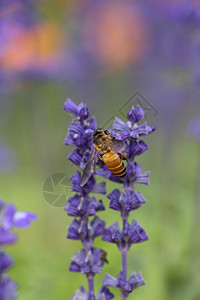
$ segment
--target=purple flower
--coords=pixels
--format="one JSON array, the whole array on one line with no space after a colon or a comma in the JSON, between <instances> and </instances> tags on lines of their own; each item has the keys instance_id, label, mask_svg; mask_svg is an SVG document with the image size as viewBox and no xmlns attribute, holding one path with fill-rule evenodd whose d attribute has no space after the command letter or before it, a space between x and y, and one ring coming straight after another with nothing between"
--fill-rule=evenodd
<instances>
[{"instance_id":1,"label":"purple flower","mask_svg":"<svg viewBox=\"0 0 200 300\"><path fill-rule=\"evenodd\" d=\"M135 140L139 138L140 136L147 135L154 131L156 127L147 126L146 122L140 125L136 124L144 117L144 110L139 106L138 105L135 109L134 105L130 110L127 115L129 121L125 122L118 118L115 118L115 120L113 126L113 130L122 131L122 132L118 134L119 135L121 140L125 140L127 139L131 140Z\"/></svg>"},{"instance_id":2,"label":"purple flower","mask_svg":"<svg viewBox=\"0 0 200 300\"><path fill-rule=\"evenodd\" d=\"M90 223L87 219L74 219L70 225L69 224L67 238L77 240L81 240L86 249L90 249L92 246L94 238L98 237L104 233L104 228L105 222L96 216Z\"/></svg>"},{"instance_id":3,"label":"purple flower","mask_svg":"<svg viewBox=\"0 0 200 300\"><path fill-rule=\"evenodd\" d=\"M2 228L0 228L0 246L12 244L12 243L16 242L18 237L17 238L17 234L13 233L8 230L6 230Z\"/></svg>"},{"instance_id":4,"label":"purple flower","mask_svg":"<svg viewBox=\"0 0 200 300\"><path fill-rule=\"evenodd\" d=\"M127 225L125 229L124 227L122 231L120 231L119 226L117 221L115 222L107 228L105 230L102 240L113 243L116 243L119 249L122 251L125 249L128 250L132 244L136 243L140 243L147 240L148 238L142 226L138 224L136 220L133 220L131 224L126 223L128 224Z\"/></svg>"},{"instance_id":5,"label":"purple flower","mask_svg":"<svg viewBox=\"0 0 200 300\"><path fill-rule=\"evenodd\" d=\"M117 279L112 276L108 274L106 274L103 284L106 286L116 287L120 289L124 296L128 297L128 294L138 287L145 284L145 282L143 278L142 277L141 273L137 273L137 275L134 271L129 278L128 280L124 280L123 275L122 273L119 274L117 278Z\"/></svg>"},{"instance_id":6,"label":"purple flower","mask_svg":"<svg viewBox=\"0 0 200 300\"><path fill-rule=\"evenodd\" d=\"M31 212L22 212L18 211L20 212L16 212L14 216L14 226L21 228L27 227L31 225L31 222L37 220L37 218L36 214L35 214Z\"/></svg>"},{"instance_id":7,"label":"purple flower","mask_svg":"<svg viewBox=\"0 0 200 300\"><path fill-rule=\"evenodd\" d=\"M70 271L79 272L86 274L92 273L93 274L97 273L101 273L102 267L103 266L105 262L102 258L102 253L104 252L100 249L97 248L93 248L87 252L85 249L83 249L78 252L72 257L71 262L69 269Z\"/></svg>"},{"instance_id":8,"label":"purple flower","mask_svg":"<svg viewBox=\"0 0 200 300\"><path fill-rule=\"evenodd\" d=\"M34 213L28 212L17 212L14 205L10 204L8 205L1 205L2 207L0 211L1 218L0 221L0 246L14 243L17 239L17 235L11 231L15 227L23 228L24 227L30 226L31 222L32 221L37 219L37 217Z\"/></svg>"},{"instance_id":9,"label":"purple flower","mask_svg":"<svg viewBox=\"0 0 200 300\"><path fill-rule=\"evenodd\" d=\"M83 169L84 169L87 163L93 149L92 143L92 139L85 147L85 145L77 149L75 149L69 154L68 159L74 164L81 167Z\"/></svg>"},{"instance_id":10,"label":"purple flower","mask_svg":"<svg viewBox=\"0 0 200 300\"><path fill-rule=\"evenodd\" d=\"M129 186L135 183L139 183L148 185L149 184L149 180L150 172L148 171L146 171L142 173L142 168L139 164L135 162L135 163L128 165L127 166L127 180L126 184Z\"/></svg>"},{"instance_id":11,"label":"purple flower","mask_svg":"<svg viewBox=\"0 0 200 300\"><path fill-rule=\"evenodd\" d=\"M131 141L127 146L127 147L126 151L125 151L128 157L128 161L130 161L134 160L134 159L136 155L140 155L141 154L147 150L148 150L148 146L141 140L139 142L137 141Z\"/></svg>"},{"instance_id":12,"label":"purple flower","mask_svg":"<svg viewBox=\"0 0 200 300\"><path fill-rule=\"evenodd\" d=\"M88 118L90 114L88 109L86 105L81 102L79 105L77 105L69 98L68 98L65 103L63 107L63 109L76 115L77 118L81 120L81 121L86 119Z\"/></svg>"},{"instance_id":13,"label":"purple flower","mask_svg":"<svg viewBox=\"0 0 200 300\"><path fill-rule=\"evenodd\" d=\"M97 201L95 197L91 198L89 194L92 193L106 194L105 182L103 182L96 184L96 180L92 174L84 186L80 187L81 178L81 174L78 170L75 174L70 177L72 184L71 190L78 193L69 199L67 201L65 208L70 216L78 217L68 226L68 231L67 238L76 240L80 240L85 248L75 254L71 261L70 270L85 273L88 280L88 294L82 287L77 291L72 299L83 299L92 300L97 299L94 295L93 285L94 275L101 272L101 268L106 260L101 257L103 252L104 251L93 247L94 239L104 233L104 224L106 223L96 216L95 215L97 211L105 210L101 200ZM95 118L88 119L89 117L89 111L86 105L82 103L76 105L71 99L67 99L64 105L64 109L74 114L76 118L69 127L67 136L65 142L66 145L70 145L76 147L67 158L74 164L84 169L89 159L94 147L92 134L96 127L96 122ZM104 294L98 296L98 299L111 299L109 295ZM95 216L92 221L88 220L90 216Z\"/></svg>"},{"instance_id":14,"label":"purple flower","mask_svg":"<svg viewBox=\"0 0 200 300\"><path fill-rule=\"evenodd\" d=\"M18 238L17 234L12 231L15 227L23 228L31 225L31 221L32 221L37 219L36 214L29 212L17 212L15 206L11 204L6 204L0 199L0 247L14 243ZM6 270L13 265L13 261L11 257L4 253L1 248L0 255L0 299L5 300L15 299L16 297L17 284L10 279L6 274L4 274L5 270Z\"/></svg>"},{"instance_id":15,"label":"purple flower","mask_svg":"<svg viewBox=\"0 0 200 300\"><path fill-rule=\"evenodd\" d=\"M72 298L70 299L73 300L88 300L89 293L81 286L77 291L76 290Z\"/></svg>"},{"instance_id":16,"label":"purple flower","mask_svg":"<svg viewBox=\"0 0 200 300\"><path fill-rule=\"evenodd\" d=\"M77 171L74 175L70 177L70 179L72 182L72 188L71 186L72 191L78 192L82 194L82 195L86 195L90 193L95 193L106 194L105 186L105 182L103 182L96 184L96 179L95 181L94 176L91 176L87 182L82 188L80 185L81 175L79 171Z\"/></svg>"},{"instance_id":17,"label":"purple flower","mask_svg":"<svg viewBox=\"0 0 200 300\"><path fill-rule=\"evenodd\" d=\"M110 200L110 205L108 206L112 209L117 210L122 212L120 213L129 212L138 208L144 203L146 202L146 201L142 195L142 193L133 191L126 192L126 191L121 192L117 189L115 189L107 196Z\"/></svg>"},{"instance_id":18,"label":"purple flower","mask_svg":"<svg viewBox=\"0 0 200 300\"><path fill-rule=\"evenodd\" d=\"M64 109L76 115L76 119L72 121L71 125L69 127L67 135L65 140L65 144L78 147L72 151L68 157L74 164L84 168L90 156L93 143L92 134L96 127L96 122L95 118L88 119L89 115L89 111L86 105L82 103L76 105L71 99L67 99L64 105Z\"/></svg>"},{"instance_id":19,"label":"purple flower","mask_svg":"<svg viewBox=\"0 0 200 300\"><path fill-rule=\"evenodd\" d=\"M134 105L129 111L127 114L127 116L128 120L132 122L134 125L134 123L138 123L140 121L144 118L145 112L142 107L138 105L135 109Z\"/></svg>"},{"instance_id":20,"label":"purple flower","mask_svg":"<svg viewBox=\"0 0 200 300\"><path fill-rule=\"evenodd\" d=\"M102 287L99 291L97 296L96 299L97 300L109 300L113 298L114 296L109 290L107 287ZM89 293L81 286L75 293L71 299L72 300L88 300L89 297Z\"/></svg>"},{"instance_id":21,"label":"purple flower","mask_svg":"<svg viewBox=\"0 0 200 300\"><path fill-rule=\"evenodd\" d=\"M68 211L68 215L74 216L79 218L72 221L68 228L67 238L77 240L81 240L82 244L85 248L75 254L71 261L70 270L86 274L88 281L88 292L81 288L75 293L73 299L101 300L110 299L114 296L103 287L96 298L94 294L93 282L95 273L100 273L102 265L107 261L104 254L104 251L93 247L94 239L101 235L104 241L116 244L121 252L122 260L122 271L116 279L108 275L103 284L118 287L121 291L122 298L126 299L128 295L136 287L145 283L140 274L132 273L131 277L127 280L127 252L132 244L139 243L146 241L148 237L143 227L134 220L129 225L128 220L130 212L138 208L146 201L141 193L134 190L134 183L149 184L149 178L150 172L142 172L142 167L135 161L135 157L141 154L149 148L142 140L137 140L141 136L146 135L155 130L155 127L148 126L146 123L138 124L144 117L144 110L139 106L130 109L127 115L128 121L126 122L116 118L114 124L113 129L121 132L117 134L110 130L111 136L124 141L126 145L125 153L127 157L126 174L124 177L117 177L110 171L106 165L98 165L101 169L96 171L89 178L84 186L80 187L81 175L79 171L70 177L72 184L72 191L80 193L68 199L65 209ZM70 154L68 159L78 166L85 167L94 148L94 144L91 148L92 140L92 133L94 129L85 122L90 115L85 112L85 119L80 114L80 110L84 104L77 105L70 100L67 100L63 108L75 114L77 119L73 121L69 128L69 132L65 143L77 147ZM120 211L123 222L122 231L119 227L118 222L114 223L107 228L104 228L105 222L95 216L96 212L104 209L102 202L98 202L95 198L90 198L89 193L106 193L105 188L105 183L96 184L94 175L100 175L112 181L123 184L123 192L115 188L108 196L110 203L109 208ZM93 221L88 220L90 216L94 216Z\"/></svg>"},{"instance_id":22,"label":"purple flower","mask_svg":"<svg viewBox=\"0 0 200 300\"><path fill-rule=\"evenodd\" d=\"M75 149L69 154L68 158L72 163L79 166L80 164L80 162L82 158L82 154L81 154L79 149Z\"/></svg>"},{"instance_id":23,"label":"purple flower","mask_svg":"<svg viewBox=\"0 0 200 300\"><path fill-rule=\"evenodd\" d=\"M78 121L74 120L70 126L69 128L69 132L65 140L65 144L68 145L74 146L81 147L85 146L85 151L90 147L92 146L92 134L94 130L92 127L91 129L89 124L87 127L82 127Z\"/></svg>"},{"instance_id":24,"label":"purple flower","mask_svg":"<svg viewBox=\"0 0 200 300\"><path fill-rule=\"evenodd\" d=\"M94 197L91 199L88 198L90 197L83 197L77 194L76 195L68 199L65 209L68 213L68 215L76 217L80 217L84 216L88 217L89 216L94 216L98 210L99 211L104 210L105 208L101 200L97 201L98 200Z\"/></svg>"},{"instance_id":25,"label":"purple flower","mask_svg":"<svg viewBox=\"0 0 200 300\"><path fill-rule=\"evenodd\" d=\"M0 273L8 268L13 265L13 261L11 257L3 252L1 250L0 255Z\"/></svg>"},{"instance_id":26,"label":"purple flower","mask_svg":"<svg viewBox=\"0 0 200 300\"><path fill-rule=\"evenodd\" d=\"M115 118L115 120L113 126L113 130L123 131L118 135L121 137L121 140L125 140L128 139L133 140L137 139L141 136L147 135L154 131L155 129L155 127L148 126L146 123L146 122L140 125L137 125L135 122L134 124L129 121L126 123L118 118Z\"/></svg>"},{"instance_id":27,"label":"purple flower","mask_svg":"<svg viewBox=\"0 0 200 300\"><path fill-rule=\"evenodd\" d=\"M98 294L96 299L99 300L109 300L115 297L114 296L111 292L110 292L108 288L104 286L105 287L102 287L98 293Z\"/></svg>"},{"instance_id":28,"label":"purple flower","mask_svg":"<svg viewBox=\"0 0 200 300\"><path fill-rule=\"evenodd\" d=\"M3 300L12 300L16 298L17 296L17 284L13 281L5 274L0 274L0 299Z\"/></svg>"}]
</instances>

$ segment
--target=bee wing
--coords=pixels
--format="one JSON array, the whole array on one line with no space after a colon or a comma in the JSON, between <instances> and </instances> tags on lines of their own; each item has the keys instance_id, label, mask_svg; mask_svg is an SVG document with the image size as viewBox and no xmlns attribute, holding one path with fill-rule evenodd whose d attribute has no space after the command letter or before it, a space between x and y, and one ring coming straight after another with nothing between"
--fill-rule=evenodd
<instances>
[{"instance_id":1,"label":"bee wing","mask_svg":"<svg viewBox=\"0 0 200 300\"><path fill-rule=\"evenodd\" d=\"M111 139L107 138L106 137L105 142L110 148L111 150L112 151L116 153L119 153L124 151L126 149L126 145L123 141L115 139Z\"/></svg>"},{"instance_id":2,"label":"bee wing","mask_svg":"<svg viewBox=\"0 0 200 300\"><path fill-rule=\"evenodd\" d=\"M93 172L94 174L96 162L97 151L98 150L94 149L88 161L84 170L81 178L80 185L81 187L84 186L90 177Z\"/></svg>"}]
</instances>

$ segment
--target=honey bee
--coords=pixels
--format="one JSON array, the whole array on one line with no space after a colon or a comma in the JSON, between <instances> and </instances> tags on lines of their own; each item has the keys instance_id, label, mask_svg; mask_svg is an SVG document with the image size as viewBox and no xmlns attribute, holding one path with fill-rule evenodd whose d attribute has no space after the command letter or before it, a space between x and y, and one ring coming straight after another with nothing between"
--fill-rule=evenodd
<instances>
[{"instance_id":1,"label":"honey bee","mask_svg":"<svg viewBox=\"0 0 200 300\"><path fill-rule=\"evenodd\" d=\"M98 158L98 162L103 165L105 164L108 168L115 176L122 177L126 175L126 168L122 160L123 159L127 159L127 155L124 152L126 146L124 142L119 140L114 137L116 136L112 137L109 131L102 128L97 128L93 133L93 141L94 149L91 155L83 172L80 183L81 186L84 186L90 177L92 173L94 173L97 160L97 153L99 152Z\"/></svg>"},{"instance_id":2,"label":"honey bee","mask_svg":"<svg viewBox=\"0 0 200 300\"><path fill-rule=\"evenodd\" d=\"M107 258L107 252L102 249L101 250L101 254L100 259L103 263L104 262L108 264L109 262Z\"/></svg>"}]
</instances>

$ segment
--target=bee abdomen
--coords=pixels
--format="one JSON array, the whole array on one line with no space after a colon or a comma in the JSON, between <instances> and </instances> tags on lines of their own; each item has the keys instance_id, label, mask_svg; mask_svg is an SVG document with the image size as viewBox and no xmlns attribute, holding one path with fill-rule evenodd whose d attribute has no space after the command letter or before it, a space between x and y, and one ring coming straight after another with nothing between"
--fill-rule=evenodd
<instances>
[{"instance_id":1,"label":"bee abdomen","mask_svg":"<svg viewBox=\"0 0 200 300\"><path fill-rule=\"evenodd\" d=\"M108 152L110 153L106 153L103 158L105 163L108 168L115 176L122 177L126 175L126 168L124 164L117 154L116 153L112 153Z\"/></svg>"}]
</instances>

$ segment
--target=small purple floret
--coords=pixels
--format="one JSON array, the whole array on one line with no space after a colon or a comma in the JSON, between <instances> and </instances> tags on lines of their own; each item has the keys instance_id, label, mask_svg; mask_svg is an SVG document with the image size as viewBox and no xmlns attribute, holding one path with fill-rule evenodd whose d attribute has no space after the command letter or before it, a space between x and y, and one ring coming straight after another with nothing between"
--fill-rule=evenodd
<instances>
[{"instance_id":1,"label":"small purple floret","mask_svg":"<svg viewBox=\"0 0 200 300\"><path fill-rule=\"evenodd\" d=\"M70 225L69 224L67 238L77 240L81 240L84 246L89 250L92 246L94 238L98 237L104 233L104 228L105 222L96 216L91 222L88 222L87 219L74 219Z\"/></svg>"},{"instance_id":2,"label":"small purple floret","mask_svg":"<svg viewBox=\"0 0 200 300\"><path fill-rule=\"evenodd\" d=\"M84 288L82 285L77 291L76 290L72 298L70 299L73 300L88 300L88 293Z\"/></svg>"},{"instance_id":3,"label":"small purple floret","mask_svg":"<svg viewBox=\"0 0 200 300\"><path fill-rule=\"evenodd\" d=\"M31 225L31 221L37 220L37 216L33 213L29 212L17 212L14 205L10 204L7 205L1 205L0 213L1 217L0 222L0 246L6 245L14 243L17 239L17 235L11 231L15 227L23 228Z\"/></svg>"},{"instance_id":4,"label":"small purple floret","mask_svg":"<svg viewBox=\"0 0 200 300\"><path fill-rule=\"evenodd\" d=\"M1 251L0 254L0 273L13 265L13 261L11 257L7 254Z\"/></svg>"},{"instance_id":5,"label":"small purple floret","mask_svg":"<svg viewBox=\"0 0 200 300\"><path fill-rule=\"evenodd\" d=\"M121 251L125 249L128 250L131 246L132 244L136 243L140 243L147 240L148 238L142 226L138 224L136 220L133 220L131 224L127 224L127 228L123 229L123 231L120 231L119 227L118 222L114 222L113 224L106 228L104 234L102 238L102 240L113 243L117 244L118 247Z\"/></svg>"},{"instance_id":6,"label":"small purple floret","mask_svg":"<svg viewBox=\"0 0 200 300\"><path fill-rule=\"evenodd\" d=\"M65 207L65 209L68 213L68 215L76 217L87 216L94 216L98 210L99 211L104 210L105 208L101 200L97 201L98 200L94 197L90 199L88 198L90 197L83 197L77 194L70 198L69 198Z\"/></svg>"},{"instance_id":7,"label":"small purple floret","mask_svg":"<svg viewBox=\"0 0 200 300\"><path fill-rule=\"evenodd\" d=\"M63 107L63 109L72 113L76 115L76 117L80 118L80 120L84 120L88 118L90 113L89 112L89 111L86 105L82 103L81 103L78 105L77 105L69 98L68 98L65 103Z\"/></svg>"},{"instance_id":8,"label":"small purple floret","mask_svg":"<svg viewBox=\"0 0 200 300\"><path fill-rule=\"evenodd\" d=\"M145 282L143 278L142 277L141 273L137 273L133 272L130 277L127 281L124 280L123 275L122 273L119 274L117 278L117 279L112 276L108 274L106 274L103 284L106 286L116 287L120 289L124 296L128 297L128 294L138 287L145 284Z\"/></svg>"},{"instance_id":9,"label":"small purple floret","mask_svg":"<svg viewBox=\"0 0 200 300\"><path fill-rule=\"evenodd\" d=\"M72 182L72 188L71 186L72 191L78 192L84 195L91 193L95 193L106 194L105 186L105 182L103 182L96 184L96 179L95 181L94 176L90 176L90 177L86 184L82 187L80 186L81 176L80 172L78 170L75 174L70 177L70 179Z\"/></svg>"},{"instance_id":10,"label":"small purple floret","mask_svg":"<svg viewBox=\"0 0 200 300\"><path fill-rule=\"evenodd\" d=\"M97 296L96 299L97 300L109 300L113 298L114 298L114 296L109 290L107 287L102 287L99 291ZM72 298L70 299L73 300L88 300L89 298L89 293L81 286L74 294Z\"/></svg>"},{"instance_id":11,"label":"small purple floret","mask_svg":"<svg viewBox=\"0 0 200 300\"><path fill-rule=\"evenodd\" d=\"M71 262L69 269L70 271L79 272L86 274L92 273L93 274L97 273L101 273L102 267L104 265L105 261L101 259L102 254L102 250L97 248L93 248L87 252L85 249L83 249L78 252L72 257Z\"/></svg>"},{"instance_id":12,"label":"small purple floret","mask_svg":"<svg viewBox=\"0 0 200 300\"><path fill-rule=\"evenodd\" d=\"M17 284L13 281L5 274L0 274L0 299L3 300L14 300L17 296Z\"/></svg>"},{"instance_id":13,"label":"small purple floret","mask_svg":"<svg viewBox=\"0 0 200 300\"><path fill-rule=\"evenodd\" d=\"M120 211L121 211L122 214L124 211L129 212L138 208L144 203L146 202L146 201L142 195L142 193L133 191L125 192L127 191L121 192L117 189L115 189L107 196L110 200L110 205L108 206L112 209Z\"/></svg>"},{"instance_id":14,"label":"small purple floret","mask_svg":"<svg viewBox=\"0 0 200 300\"><path fill-rule=\"evenodd\" d=\"M132 123L136 123L142 120L145 114L145 112L142 107L138 105L135 109L134 105L129 111L127 114L127 116L128 120L132 122Z\"/></svg>"},{"instance_id":15,"label":"small purple floret","mask_svg":"<svg viewBox=\"0 0 200 300\"><path fill-rule=\"evenodd\" d=\"M129 111L127 114L128 120L128 122L125 122L118 118L115 118L115 120L113 126L113 130L121 131L118 135L122 141L123 140L129 139L130 141L138 139L141 136L147 135L154 131L155 127L148 126L145 121L143 124L139 125L136 123L143 119L145 113L141 106L137 106L135 109L134 105Z\"/></svg>"},{"instance_id":16,"label":"small purple floret","mask_svg":"<svg viewBox=\"0 0 200 300\"><path fill-rule=\"evenodd\" d=\"M95 299L100 300L109 300L114 298L114 295L110 292L108 288L104 286L105 287L102 287L98 293L97 298Z\"/></svg>"},{"instance_id":17,"label":"small purple floret","mask_svg":"<svg viewBox=\"0 0 200 300\"><path fill-rule=\"evenodd\" d=\"M6 204L0 199L0 247L2 247L0 254L0 300L10 300L15 299L17 295L16 290L17 292L17 284L13 281L4 273L7 269L13 265L13 261L11 257L2 251L4 246L12 244L17 241L18 235L12 231L16 227L22 228L25 227L30 226L31 222L32 221L37 219L37 217L34 213L28 212L17 212L15 206L11 204Z\"/></svg>"}]
</instances>

